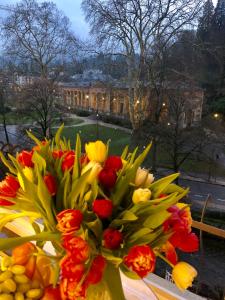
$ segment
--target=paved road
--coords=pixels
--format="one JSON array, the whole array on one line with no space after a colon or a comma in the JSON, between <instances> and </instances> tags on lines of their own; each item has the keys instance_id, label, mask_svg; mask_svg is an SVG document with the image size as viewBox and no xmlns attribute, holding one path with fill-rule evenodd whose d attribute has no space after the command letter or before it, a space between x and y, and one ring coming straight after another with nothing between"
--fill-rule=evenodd
<instances>
[{"instance_id":1,"label":"paved road","mask_svg":"<svg viewBox=\"0 0 225 300\"><path fill-rule=\"evenodd\" d=\"M193 203L197 204L201 207L203 205L204 201L209 194L211 194L213 199L209 204L209 208L214 208L218 210L225 211L225 186L221 186L219 185L206 183L202 182L198 182L194 181L181 179L179 182L179 184L186 187L190 187L190 191L189 196Z\"/></svg>"}]
</instances>

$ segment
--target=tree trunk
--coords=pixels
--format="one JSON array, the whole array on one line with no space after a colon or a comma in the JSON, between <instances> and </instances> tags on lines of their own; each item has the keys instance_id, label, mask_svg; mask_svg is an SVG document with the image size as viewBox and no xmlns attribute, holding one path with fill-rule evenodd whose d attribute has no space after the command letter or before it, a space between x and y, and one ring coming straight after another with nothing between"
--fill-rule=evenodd
<instances>
[{"instance_id":1,"label":"tree trunk","mask_svg":"<svg viewBox=\"0 0 225 300\"><path fill-rule=\"evenodd\" d=\"M157 143L156 139L157 138L153 137L152 142L152 171L155 172L157 171L157 145L158 147Z\"/></svg>"},{"instance_id":2,"label":"tree trunk","mask_svg":"<svg viewBox=\"0 0 225 300\"><path fill-rule=\"evenodd\" d=\"M3 126L5 134L5 136L7 144L9 144L9 136L8 135L6 122L5 115L3 115Z\"/></svg>"}]
</instances>

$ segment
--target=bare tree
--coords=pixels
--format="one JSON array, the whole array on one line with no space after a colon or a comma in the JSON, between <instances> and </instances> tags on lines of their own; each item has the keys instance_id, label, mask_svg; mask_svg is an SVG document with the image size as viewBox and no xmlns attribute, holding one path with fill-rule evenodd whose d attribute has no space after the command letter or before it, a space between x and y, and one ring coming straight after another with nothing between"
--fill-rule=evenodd
<instances>
[{"instance_id":1,"label":"bare tree","mask_svg":"<svg viewBox=\"0 0 225 300\"><path fill-rule=\"evenodd\" d=\"M91 32L97 39L99 45L109 48L126 56L128 68L129 96L129 106L130 116L134 129L138 128L143 120L143 113L142 109L146 94L146 82L150 82L146 70L146 58L151 52L156 39L163 40L165 46L169 43L176 33L183 28L194 23L201 8L202 0L136 0L112 0L108 1L98 0L83 0L82 5L87 20L91 26Z\"/></svg>"},{"instance_id":2,"label":"bare tree","mask_svg":"<svg viewBox=\"0 0 225 300\"><path fill-rule=\"evenodd\" d=\"M161 146L166 152L169 156L172 162L173 170L176 172L178 172L186 160L190 158L190 156L197 153L202 152L203 147L209 144L209 139L206 133L202 127L194 127L193 113L194 109L192 101L191 102L192 94L191 96L192 91L191 86L188 87L184 85L178 90L172 90L168 91L167 95L168 101L168 107L165 116L165 120L164 126L161 126L160 131Z\"/></svg>"},{"instance_id":3,"label":"bare tree","mask_svg":"<svg viewBox=\"0 0 225 300\"><path fill-rule=\"evenodd\" d=\"M44 78L39 78L41 79L36 79L33 83L29 85L24 88L23 93L24 93L23 98L25 101L25 108L35 121L36 125L40 126L41 130L41 135L44 137L49 137L51 134L51 127L53 120L56 115L56 109L54 104L59 94L57 84L55 84L53 80L49 80Z\"/></svg>"},{"instance_id":4,"label":"bare tree","mask_svg":"<svg viewBox=\"0 0 225 300\"><path fill-rule=\"evenodd\" d=\"M40 76L47 78L49 73L49 66L57 60L62 61L71 50L70 45L74 45L76 39L70 30L70 24L68 19L62 12L57 9L56 5L51 2L44 2L40 3L35 0L23 0L12 7L12 10L9 15L5 20L2 27L2 33L4 40L6 53L9 55L13 55L18 58L18 57L24 60L33 60L37 64Z\"/></svg>"},{"instance_id":5,"label":"bare tree","mask_svg":"<svg viewBox=\"0 0 225 300\"><path fill-rule=\"evenodd\" d=\"M1 82L0 80L0 110L1 120L3 127L5 135L5 138L8 145L9 143L9 137L7 129L7 114L10 110L8 106L7 105L8 96L9 92L9 88L7 83L6 80L2 80Z\"/></svg>"}]
</instances>

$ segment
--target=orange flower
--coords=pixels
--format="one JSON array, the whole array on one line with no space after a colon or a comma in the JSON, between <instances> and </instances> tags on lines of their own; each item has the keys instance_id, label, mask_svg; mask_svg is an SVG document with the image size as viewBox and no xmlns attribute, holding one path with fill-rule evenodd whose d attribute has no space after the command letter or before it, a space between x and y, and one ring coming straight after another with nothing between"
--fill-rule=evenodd
<instances>
[{"instance_id":1,"label":"orange flower","mask_svg":"<svg viewBox=\"0 0 225 300\"><path fill-rule=\"evenodd\" d=\"M42 296L41 300L62 300L61 297L60 291L60 287L59 285L55 286L57 287L49 286L45 288L43 298Z\"/></svg>"},{"instance_id":2,"label":"orange flower","mask_svg":"<svg viewBox=\"0 0 225 300\"><path fill-rule=\"evenodd\" d=\"M67 235L63 237L63 246L70 254L73 258L74 263L82 263L86 261L89 258L90 248L88 244L85 240L80 237L78 237L70 235Z\"/></svg>"},{"instance_id":3,"label":"orange flower","mask_svg":"<svg viewBox=\"0 0 225 300\"><path fill-rule=\"evenodd\" d=\"M34 146L32 150L35 151L40 151L42 146L45 146L47 143L47 141L43 140L45 141L41 141L41 146L39 145Z\"/></svg>"},{"instance_id":4,"label":"orange flower","mask_svg":"<svg viewBox=\"0 0 225 300\"><path fill-rule=\"evenodd\" d=\"M166 257L171 263L175 265L177 263L178 259L176 251L174 246L168 241L162 246L161 251L165 253Z\"/></svg>"},{"instance_id":5,"label":"orange flower","mask_svg":"<svg viewBox=\"0 0 225 300\"><path fill-rule=\"evenodd\" d=\"M80 285L78 282L71 280L67 278L63 278L60 282L60 288L61 296L62 300L84 300L86 297L86 288L84 285Z\"/></svg>"},{"instance_id":6,"label":"orange flower","mask_svg":"<svg viewBox=\"0 0 225 300\"><path fill-rule=\"evenodd\" d=\"M133 246L129 251L128 255L124 257L124 263L141 277L141 278L146 276L149 273L154 271L156 258L154 253L151 248L147 245L140 245L142 246L136 245L138 246Z\"/></svg>"},{"instance_id":7,"label":"orange flower","mask_svg":"<svg viewBox=\"0 0 225 300\"><path fill-rule=\"evenodd\" d=\"M77 263L73 260L73 256L71 255L66 255L61 261L60 263L62 275L63 278L69 278L73 280L74 281L79 282L84 274L85 270L84 264L75 264Z\"/></svg>"},{"instance_id":8,"label":"orange flower","mask_svg":"<svg viewBox=\"0 0 225 300\"><path fill-rule=\"evenodd\" d=\"M13 264L24 265L26 270L25 273L29 278L32 278L34 274L36 267L36 261L37 257L34 255L37 251L37 248L33 244L28 242L22 245L15 247L12 251Z\"/></svg>"},{"instance_id":9,"label":"orange flower","mask_svg":"<svg viewBox=\"0 0 225 300\"><path fill-rule=\"evenodd\" d=\"M80 210L72 209L68 209L61 212L57 215L57 219L58 223L57 225L57 229L64 234L70 234L74 232L79 229L83 219L83 216Z\"/></svg>"},{"instance_id":10,"label":"orange flower","mask_svg":"<svg viewBox=\"0 0 225 300\"><path fill-rule=\"evenodd\" d=\"M52 155L54 159L58 159L62 157L64 155L65 151L59 150L53 150Z\"/></svg>"},{"instance_id":11,"label":"orange flower","mask_svg":"<svg viewBox=\"0 0 225 300\"><path fill-rule=\"evenodd\" d=\"M29 242L28 242L16 247L12 250L12 256L14 264L25 265L29 260L32 255L37 252L35 245Z\"/></svg>"}]
</instances>

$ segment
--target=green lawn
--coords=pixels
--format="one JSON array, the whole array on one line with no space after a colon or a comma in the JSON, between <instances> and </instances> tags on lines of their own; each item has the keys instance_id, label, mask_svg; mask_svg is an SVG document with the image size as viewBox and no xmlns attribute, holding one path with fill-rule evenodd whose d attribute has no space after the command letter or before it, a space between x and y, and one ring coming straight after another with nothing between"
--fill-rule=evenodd
<instances>
[{"instance_id":1,"label":"green lawn","mask_svg":"<svg viewBox=\"0 0 225 300\"><path fill-rule=\"evenodd\" d=\"M83 143L90 141L94 141L98 139L102 140L102 141L106 142L111 139L110 146L110 152L114 154L121 154L122 151L125 146L130 144L130 134L118 129L115 129L102 126L99 125L97 131L97 126L98 125L94 124L92 125L79 126L72 128L68 127L64 129L63 134L66 138L70 138L72 142L72 145L74 145L75 137L76 139L76 134L79 133L81 137Z\"/></svg>"},{"instance_id":2,"label":"green lawn","mask_svg":"<svg viewBox=\"0 0 225 300\"><path fill-rule=\"evenodd\" d=\"M31 116L25 115L24 113L20 112L8 112L6 116L6 121L7 125L15 125L32 124L37 119L37 115L35 118ZM84 121L80 119L74 118L67 118L63 117L63 120L64 124L69 126L71 125L75 125L83 123ZM59 126L61 125L61 121L58 114L55 117L55 118L52 123L53 126ZM2 122L2 118L0 115L0 122Z\"/></svg>"},{"instance_id":3,"label":"green lawn","mask_svg":"<svg viewBox=\"0 0 225 300\"><path fill-rule=\"evenodd\" d=\"M54 118L52 125L53 126L60 126L63 120L64 125L68 126L80 124L84 123L85 122L81 119L73 118L62 118L62 119L61 121L59 118L55 119Z\"/></svg>"}]
</instances>

